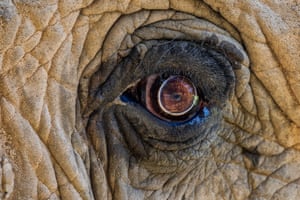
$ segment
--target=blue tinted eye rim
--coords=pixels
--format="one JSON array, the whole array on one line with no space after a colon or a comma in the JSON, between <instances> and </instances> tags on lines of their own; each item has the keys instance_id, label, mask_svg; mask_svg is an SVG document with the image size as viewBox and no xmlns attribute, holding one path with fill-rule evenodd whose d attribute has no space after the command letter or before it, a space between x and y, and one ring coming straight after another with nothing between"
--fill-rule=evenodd
<instances>
[{"instance_id":1,"label":"blue tinted eye rim","mask_svg":"<svg viewBox=\"0 0 300 200\"><path fill-rule=\"evenodd\" d=\"M165 122L171 126L175 127L176 126L185 125L189 125L191 126L200 124L205 122L208 117L209 117L211 113L208 107L203 107L203 109L198 113L190 119L186 121L178 122L169 122L163 121Z\"/></svg>"}]
</instances>

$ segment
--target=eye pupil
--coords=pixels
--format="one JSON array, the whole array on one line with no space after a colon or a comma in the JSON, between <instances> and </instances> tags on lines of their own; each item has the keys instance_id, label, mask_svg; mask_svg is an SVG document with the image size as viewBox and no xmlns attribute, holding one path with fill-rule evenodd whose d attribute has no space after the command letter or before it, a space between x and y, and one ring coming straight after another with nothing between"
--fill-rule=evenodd
<instances>
[{"instance_id":1,"label":"eye pupil","mask_svg":"<svg viewBox=\"0 0 300 200\"><path fill-rule=\"evenodd\" d=\"M161 85L159 89L157 99L158 97L158 103L161 110L167 114L173 116L180 116L185 114L191 110L194 106L197 100L197 91L194 85L190 80L185 77L181 76L170 76L169 78L164 81Z\"/></svg>"}]
</instances>

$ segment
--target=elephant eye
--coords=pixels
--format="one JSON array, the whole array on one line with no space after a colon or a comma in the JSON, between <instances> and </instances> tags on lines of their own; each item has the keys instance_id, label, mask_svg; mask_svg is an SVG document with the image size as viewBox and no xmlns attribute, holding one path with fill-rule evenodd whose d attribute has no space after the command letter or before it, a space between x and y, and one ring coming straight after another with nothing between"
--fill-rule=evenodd
<instances>
[{"instance_id":1,"label":"elephant eye","mask_svg":"<svg viewBox=\"0 0 300 200\"><path fill-rule=\"evenodd\" d=\"M125 137L132 152L139 156L145 156L141 149L149 148L159 150L170 151L187 149L205 140L212 135L222 122L223 111L234 87L235 78L231 62L219 50L208 45L186 41L161 41L147 41L133 48L126 57L122 57L117 63L105 62L90 82L96 86L91 87L91 99L89 106L95 109L91 110L97 126L103 124L104 131L120 136L119 133ZM105 80L102 76L108 66L115 66ZM138 145L140 140L143 145Z\"/></svg>"},{"instance_id":2,"label":"elephant eye","mask_svg":"<svg viewBox=\"0 0 300 200\"><path fill-rule=\"evenodd\" d=\"M196 85L192 80L185 76L181 75L173 74L169 75L169 74L164 73L162 74L152 74L138 82L136 85L126 90L121 97L122 100L127 102L131 101L142 104L150 113L164 121L173 122L186 122L192 119L197 115L204 117L208 114L207 109L208 102L204 98L200 89L197 89Z\"/></svg>"}]
</instances>

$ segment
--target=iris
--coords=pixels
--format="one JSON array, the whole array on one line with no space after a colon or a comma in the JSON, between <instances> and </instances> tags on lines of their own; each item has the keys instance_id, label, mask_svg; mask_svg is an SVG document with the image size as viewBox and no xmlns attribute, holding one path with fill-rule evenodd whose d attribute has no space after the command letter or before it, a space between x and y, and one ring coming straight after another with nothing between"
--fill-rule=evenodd
<instances>
[{"instance_id":1,"label":"iris","mask_svg":"<svg viewBox=\"0 0 300 200\"><path fill-rule=\"evenodd\" d=\"M179 116L183 115L187 113L197 104L199 99L197 95L197 91L194 85L190 80L185 77L181 76L170 76L167 80L163 81L163 82L159 88L158 92L157 99L159 106L160 109L165 113L172 116Z\"/></svg>"}]
</instances>

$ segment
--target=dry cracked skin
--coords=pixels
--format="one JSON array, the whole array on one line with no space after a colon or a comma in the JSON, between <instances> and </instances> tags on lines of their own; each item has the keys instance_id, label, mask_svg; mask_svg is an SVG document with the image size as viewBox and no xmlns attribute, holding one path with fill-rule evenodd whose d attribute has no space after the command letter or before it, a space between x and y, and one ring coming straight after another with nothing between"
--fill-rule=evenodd
<instances>
[{"instance_id":1,"label":"dry cracked skin","mask_svg":"<svg viewBox=\"0 0 300 200\"><path fill-rule=\"evenodd\" d=\"M165 199L246 200L284 199L295 200L300 198L300 8L298 0L275 1L263 0L246 1L176 0L40 0L2 0L0 7L0 199L20 200L34 199L95 200L112 199Z\"/></svg>"}]
</instances>

